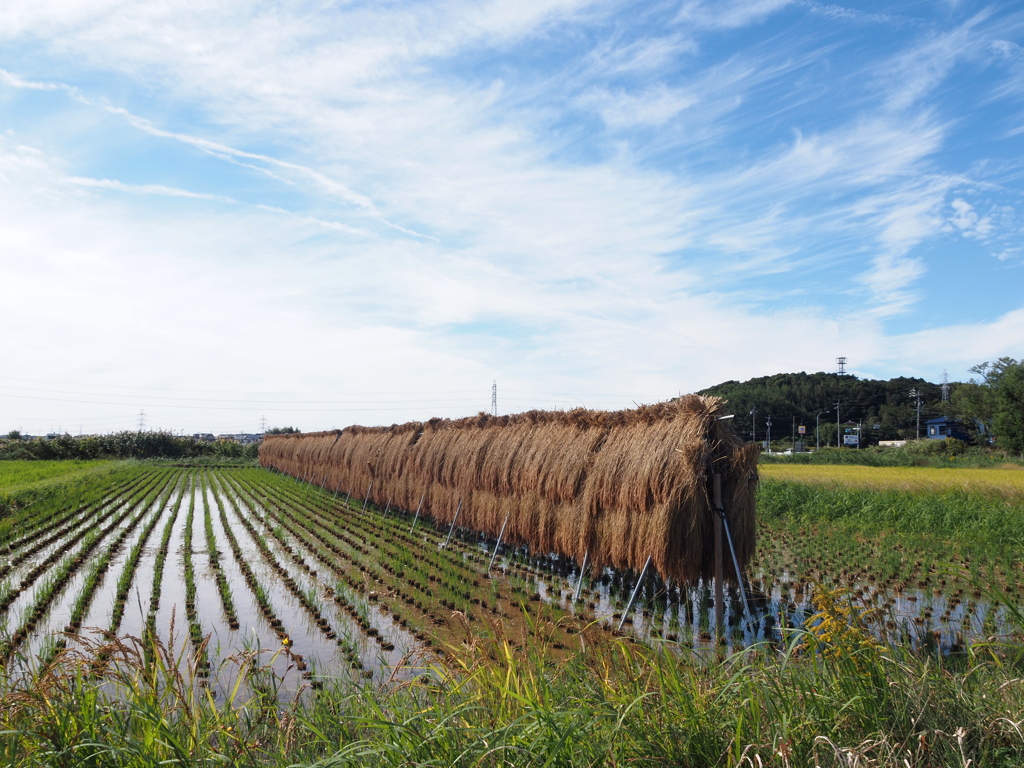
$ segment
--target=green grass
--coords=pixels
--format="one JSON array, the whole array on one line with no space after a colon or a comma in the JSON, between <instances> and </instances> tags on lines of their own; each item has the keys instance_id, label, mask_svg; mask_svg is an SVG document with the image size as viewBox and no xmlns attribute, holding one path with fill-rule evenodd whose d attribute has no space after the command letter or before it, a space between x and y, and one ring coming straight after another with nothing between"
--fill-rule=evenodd
<instances>
[{"instance_id":1,"label":"green grass","mask_svg":"<svg viewBox=\"0 0 1024 768\"><path fill-rule=\"evenodd\" d=\"M2 460L0 464L0 494L9 494L50 481L75 479L111 468L117 462L105 460L32 461L28 460Z\"/></svg>"},{"instance_id":2,"label":"green grass","mask_svg":"<svg viewBox=\"0 0 1024 768\"><path fill-rule=\"evenodd\" d=\"M1018 767L1023 760L1024 666L1018 648L982 644L951 660L895 648L866 648L840 642L810 653L818 638L794 629L781 647L760 646L719 661L618 641L597 644L559 657L540 644L515 654L496 632L479 633L450 656L456 661L409 681L377 685L338 679L315 693L304 691L291 704L277 702L277 685L258 655L244 654L216 672L223 678L247 677L256 694L246 702L231 695L218 702L176 672L175 656L164 648L147 655L137 645L120 641L71 651L27 685L5 681L0 692L0 754L7 765L200 766L523 766L963 766ZM100 652L109 662L99 673L93 663Z\"/></svg>"},{"instance_id":3,"label":"green grass","mask_svg":"<svg viewBox=\"0 0 1024 768\"><path fill-rule=\"evenodd\" d=\"M1020 548L1024 535L1024 500L1000 495L955 490L913 491L823 487L796 482L766 480L761 482L757 495L759 519L769 525L776 523L795 524L828 523L867 533L891 532L949 539L979 547Z\"/></svg>"},{"instance_id":4,"label":"green grass","mask_svg":"<svg viewBox=\"0 0 1024 768\"><path fill-rule=\"evenodd\" d=\"M767 590L781 587L785 592L794 578L809 583L837 584L854 578L850 585L869 591L880 589L890 594L893 589L921 590L917 611L925 610L935 595L943 601L969 592L977 600L988 590L999 590L1012 605L1024 604L1024 574L1021 557L1024 550L1024 500L1017 492L975 491L940 487L915 490L883 489L764 479L758 489L758 550L750 565L751 575ZM928 624L933 629L945 629L944 625Z\"/></svg>"}]
</instances>

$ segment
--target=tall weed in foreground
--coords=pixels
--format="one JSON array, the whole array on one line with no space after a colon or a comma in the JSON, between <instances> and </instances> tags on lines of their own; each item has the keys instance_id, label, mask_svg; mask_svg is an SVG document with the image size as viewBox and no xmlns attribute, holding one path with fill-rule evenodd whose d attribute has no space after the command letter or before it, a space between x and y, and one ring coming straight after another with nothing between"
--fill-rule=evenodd
<instances>
[{"instance_id":1,"label":"tall weed in foreground","mask_svg":"<svg viewBox=\"0 0 1024 768\"><path fill-rule=\"evenodd\" d=\"M470 637L446 655L448 664L423 667L410 677L375 685L342 677L314 694L306 690L288 705L278 704L274 679L252 654L243 654L220 674L244 682L219 698L178 672L181 660L164 648L146 657L134 642L119 641L67 651L25 684L8 677L0 694L0 754L7 765L112 766L363 766L598 766L901 766L1019 766L1024 763L1024 687L1021 661L1008 640L979 645L952 659L862 642L855 614L852 635L821 621L786 633L781 643L759 645L725 658L683 654L672 644L652 648L621 638L604 641L596 630L583 630L578 649L565 653L547 647L542 627L530 627L532 640L506 637L499 626ZM842 595L829 592L821 611L841 611Z\"/></svg>"}]
</instances>

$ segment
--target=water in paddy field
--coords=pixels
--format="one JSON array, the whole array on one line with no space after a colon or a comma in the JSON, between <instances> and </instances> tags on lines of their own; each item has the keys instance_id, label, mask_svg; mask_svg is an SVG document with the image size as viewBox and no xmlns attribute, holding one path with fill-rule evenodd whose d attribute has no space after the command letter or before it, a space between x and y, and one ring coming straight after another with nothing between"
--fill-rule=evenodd
<instances>
[{"instance_id":1,"label":"water in paddy field","mask_svg":"<svg viewBox=\"0 0 1024 768\"><path fill-rule=\"evenodd\" d=\"M522 582L549 604L557 605L610 629L619 629L647 642L705 651L715 647L714 582L689 585L666 583L655 574L648 574L624 623L622 618L636 582L636 574L606 568L599 575L584 574L579 603L572 603L579 580L579 567L572 558L531 556L525 549L502 548L494 569ZM910 588L891 593L866 580L848 583L846 588L858 614L873 610L868 622L878 638L888 643L933 647L945 653L962 650L967 642L1005 635L1013 631L1011 611L961 586L939 595L934 589ZM800 628L817 613L809 584L796 587L797 575L786 572L773 581L761 573L745 585L747 607L745 611L739 590L732 584L725 588L725 647L736 649L764 641L781 642L784 627ZM478 542L478 548L490 558L493 542Z\"/></svg>"}]
</instances>

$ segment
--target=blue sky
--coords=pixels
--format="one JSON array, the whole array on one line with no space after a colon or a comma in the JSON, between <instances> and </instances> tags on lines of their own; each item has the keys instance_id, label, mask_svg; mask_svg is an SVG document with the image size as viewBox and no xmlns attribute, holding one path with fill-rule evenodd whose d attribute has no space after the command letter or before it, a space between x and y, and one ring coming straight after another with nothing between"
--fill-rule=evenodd
<instances>
[{"instance_id":1,"label":"blue sky","mask_svg":"<svg viewBox=\"0 0 1024 768\"><path fill-rule=\"evenodd\" d=\"M499 408L629 407L718 383L778 372L831 370L841 354L859 376L967 379L969 366L1004 355L1024 358L1024 13L1015 4L746 2L241 2L13 0L0 13L0 430L96 432L136 426L144 409L147 427L192 431L255 431L261 420L313 429L471 414L490 407L491 381L498 380Z\"/></svg>"}]
</instances>

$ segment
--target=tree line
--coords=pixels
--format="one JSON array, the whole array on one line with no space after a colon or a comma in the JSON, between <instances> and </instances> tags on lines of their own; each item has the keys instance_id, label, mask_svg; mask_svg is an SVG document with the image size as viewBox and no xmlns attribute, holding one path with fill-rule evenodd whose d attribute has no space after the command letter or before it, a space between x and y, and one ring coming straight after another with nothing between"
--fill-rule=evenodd
<instances>
[{"instance_id":1,"label":"tree line","mask_svg":"<svg viewBox=\"0 0 1024 768\"><path fill-rule=\"evenodd\" d=\"M233 441L208 442L163 431L125 431L104 435L75 437L69 434L51 438L23 439L16 431L0 439L0 460L47 460L115 458L120 459L145 459L156 458L185 459L203 457L216 457L236 459L255 459L258 455L258 444L242 445Z\"/></svg>"},{"instance_id":2,"label":"tree line","mask_svg":"<svg viewBox=\"0 0 1024 768\"><path fill-rule=\"evenodd\" d=\"M985 362L969 369L978 376L966 382L950 382L946 401L940 385L913 377L899 377L888 380L861 379L853 375L830 373L786 373L754 378L743 382L727 381L699 392L726 398L735 417L735 433L758 442L766 439L770 418L773 444L778 440L790 445L795 427L806 427L805 442L813 448L818 440L822 446L837 445L839 430L860 426L863 446L884 440L902 440L925 436L925 422L942 415L960 421L972 442L983 444L993 443L1014 454L1024 454L1024 362L1006 356L993 362Z\"/></svg>"}]
</instances>

